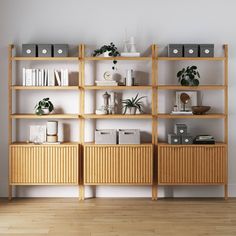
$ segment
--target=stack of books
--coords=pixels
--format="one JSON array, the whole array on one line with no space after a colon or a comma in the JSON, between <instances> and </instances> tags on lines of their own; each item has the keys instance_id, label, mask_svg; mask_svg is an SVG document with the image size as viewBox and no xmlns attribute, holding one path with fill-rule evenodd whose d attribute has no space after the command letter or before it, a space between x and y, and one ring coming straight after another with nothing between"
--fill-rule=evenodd
<instances>
[{"instance_id":1,"label":"stack of books","mask_svg":"<svg viewBox=\"0 0 236 236\"><path fill-rule=\"evenodd\" d=\"M23 68L22 85L25 86L68 86L69 84L69 74L68 69L62 69L58 70L50 69L29 69Z\"/></svg>"},{"instance_id":2,"label":"stack of books","mask_svg":"<svg viewBox=\"0 0 236 236\"><path fill-rule=\"evenodd\" d=\"M171 114L174 115L193 115L192 111L172 111Z\"/></svg>"},{"instance_id":3,"label":"stack of books","mask_svg":"<svg viewBox=\"0 0 236 236\"><path fill-rule=\"evenodd\" d=\"M102 81L95 81L96 85L99 86L118 86L118 83L114 80L104 80Z\"/></svg>"}]
</instances>

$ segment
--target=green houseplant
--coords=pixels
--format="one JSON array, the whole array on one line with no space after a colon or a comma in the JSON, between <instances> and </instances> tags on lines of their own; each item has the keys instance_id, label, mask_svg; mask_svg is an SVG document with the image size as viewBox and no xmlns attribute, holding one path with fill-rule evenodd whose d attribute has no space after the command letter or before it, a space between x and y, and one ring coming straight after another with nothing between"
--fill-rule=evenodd
<instances>
[{"instance_id":1,"label":"green houseplant","mask_svg":"<svg viewBox=\"0 0 236 236\"><path fill-rule=\"evenodd\" d=\"M107 56L111 57L115 57L120 56L120 52L117 49L117 48L113 42L112 42L108 45L104 45L98 49L94 50L93 54L94 58L96 56L100 56L98 55L104 54L104 56L109 57ZM115 65L117 64L117 60L113 60L114 67L113 65L112 69L114 70L116 69Z\"/></svg>"},{"instance_id":2,"label":"green houseplant","mask_svg":"<svg viewBox=\"0 0 236 236\"><path fill-rule=\"evenodd\" d=\"M137 109L141 112L143 112L142 107L143 109L143 105L141 101L144 97L145 97L147 96L138 97L139 94L135 95L137 96L130 98L132 99L126 99L122 100L123 107L124 111L123 114L127 114L126 113L128 109L129 114L136 114Z\"/></svg>"},{"instance_id":3,"label":"green houseplant","mask_svg":"<svg viewBox=\"0 0 236 236\"><path fill-rule=\"evenodd\" d=\"M186 68L184 68L177 73L178 81L182 86L197 86L199 85L199 81L200 75L197 69L197 66L196 66L192 65L194 66L189 66Z\"/></svg>"},{"instance_id":4,"label":"green houseplant","mask_svg":"<svg viewBox=\"0 0 236 236\"><path fill-rule=\"evenodd\" d=\"M34 110L35 108L35 113L38 115L44 115L48 114L54 110L54 107L52 103L49 98L45 98L43 99L36 104Z\"/></svg>"}]
</instances>

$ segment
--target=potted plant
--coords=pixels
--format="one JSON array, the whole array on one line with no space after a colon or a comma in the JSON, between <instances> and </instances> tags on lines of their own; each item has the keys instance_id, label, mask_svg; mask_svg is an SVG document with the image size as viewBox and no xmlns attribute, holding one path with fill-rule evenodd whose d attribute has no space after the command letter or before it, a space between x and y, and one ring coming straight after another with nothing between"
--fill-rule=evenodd
<instances>
[{"instance_id":1,"label":"potted plant","mask_svg":"<svg viewBox=\"0 0 236 236\"><path fill-rule=\"evenodd\" d=\"M120 56L120 52L118 51L116 46L112 42L108 45L103 45L101 48L94 50L93 54L94 58L96 56L102 55L103 53L104 57L115 57ZM112 69L114 70L116 69L115 66L117 63L117 61L115 60L113 60L114 67L113 65Z\"/></svg>"},{"instance_id":2,"label":"potted plant","mask_svg":"<svg viewBox=\"0 0 236 236\"><path fill-rule=\"evenodd\" d=\"M54 107L52 103L49 98L45 98L43 99L37 103L34 109L35 109L35 113L38 115L46 115L53 111L54 109Z\"/></svg>"},{"instance_id":3,"label":"potted plant","mask_svg":"<svg viewBox=\"0 0 236 236\"><path fill-rule=\"evenodd\" d=\"M140 111L138 112L143 112L142 107L143 109L143 105L141 101L144 97L145 97L147 96L138 97L138 93L136 96L131 98L132 99L128 99L122 100L123 107L124 111L123 114L126 114L127 111L127 109L129 114L136 114L137 109Z\"/></svg>"},{"instance_id":4,"label":"potted plant","mask_svg":"<svg viewBox=\"0 0 236 236\"><path fill-rule=\"evenodd\" d=\"M182 86L197 86L199 85L199 81L200 75L197 69L197 66L196 66L192 65L194 66L189 66L186 68L184 68L177 73L178 81Z\"/></svg>"}]
</instances>

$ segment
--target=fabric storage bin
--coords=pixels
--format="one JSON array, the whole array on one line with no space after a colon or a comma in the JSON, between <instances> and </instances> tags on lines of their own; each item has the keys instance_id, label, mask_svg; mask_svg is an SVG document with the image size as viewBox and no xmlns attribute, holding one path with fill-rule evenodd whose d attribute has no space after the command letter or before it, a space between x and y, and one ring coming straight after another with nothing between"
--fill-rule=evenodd
<instances>
[{"instance_id":1,"label":"fabric storage bin","mask_svg":"<svg viewBox=\"0 0 236 236\"><path fill-rule=\"evenodd\" d=\"M169 44L168 47L168 56L171 57L183 57L183 45L181 44Z\"/></svg>"},{"instance_id":2,"label":"fabric storage bin","mask_svg":"<svg viewBox=\"0 0 236 236\"><path fill-rule=\"evenodd\" d=\"M39 44L38 47L38 57L52 57L52 45L48 44Z\"/></svg>"},{"instance_id":3,"label":"fabric storage bin","mask_svg":"<svg viewBox=\"0 0 236 236\"><path fill-rule=\"evenodd\" d=\"M168 144L181 144L181 136L180 135L172 134L168 134Z\"/></svg>"},{"instance_id":4,"label":"fabric storage bin","mask_svg":"<svg viewBox=\"0 0 236 236\"><path fill-rule=\"evenodd\" d=\"M117 144L117 131L113 129L106 129L100 130L96 129L95 134L95 144Z\"/></svg>"},{"instance_id":5,"label":"fabric storage bin","mask_svg":"<svg viewBox=\"0 0 236 236\"><path fill-rule=\"evenodd\" d=\"M68 45L66 44L54 44L53 47L53 53L54 57L68 57Z\"/></svg>"},{"instance_id":6,"label":"fabric storage bin","mask_svg":"<svg viewBox=\"0 0 236 236\"><path fill-rule=\"evenodd\" d=\"M185 44L184 47L184 57L197 57L199 56L198 49L198 45L196 44Z\"/></svg>"},{"instance_id":7,"label":"fabric storage bin","mask_svg":"<svg viewBox=\"0 0 236 236\"><path fill-rule=\"evenodd\" d=\"M36 57L37 55L37 45L35 44L23 44L22 47L22 56L25 57Z\"/></svg>"},{"instance_id":8,"label":"fabric storage bin","mask_svg":"<svg viewBox=\"0 0 236 236\"><path fill-rule=\"evenodd\" d=\"M125 130L120 129L119 132L119 144L140 144L140 130L138 129L123 129Z\"/></svg>"},{"instance_id":9,"label":"fabric storage bin","mask_svg":"<svg viewBox=\"0 0 236 236\"><path fill-rule=\"evenodd\" d=\"M187 135L187 125L183 124L176 124L174 130L175 134L180 135Z\"/></svg>"},{"instance_id":10,"label":"fabric storage bin","mask_svg":"<svg viewBox=\"0 0 236 236\"><path fill-rule=\"evenodd\" d=\"M214 57L214 44L201 44L200 46L199 44L200 57Z\"/></svg>"},{"instance_id":11,"label":"fabric storage bin","mask_svg":"<svg viewBox=\"0 0 236 236\"><path fill-rule=\"evenodd\" d=\"M188 134L186 135L182 135L181 138L181 143L184 144L193 144L193 136L192 136Z\"/></svg>"}]
</instances>

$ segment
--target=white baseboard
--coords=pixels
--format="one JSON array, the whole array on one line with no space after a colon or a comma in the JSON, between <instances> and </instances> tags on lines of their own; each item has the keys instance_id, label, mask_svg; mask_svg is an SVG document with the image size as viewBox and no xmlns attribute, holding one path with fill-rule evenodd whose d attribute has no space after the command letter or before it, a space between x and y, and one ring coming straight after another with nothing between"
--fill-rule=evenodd
<instances>
[{"instance_id":1,"label":"white baseboard","mask_svg":"<svg viewBox=\"0 0 236 236\"><path fill-rule=\"evenodd\" d=\"M85 186L85 197L103 197L120 198L124 197L141 198L151 198L151 186L99 186L95 187L89 186ZM165 186L160 186L158 189L158 198L169 197L223 197L224 191L223 186L175 186L171 187ZM79 197L79 187L73 186L19 186L15 188L14 195L18 197ZM236 197L236 184L229 184L229 197ZM7 192L1 196L2 197L7 197Z\"/></svg>"}]
</instances>

